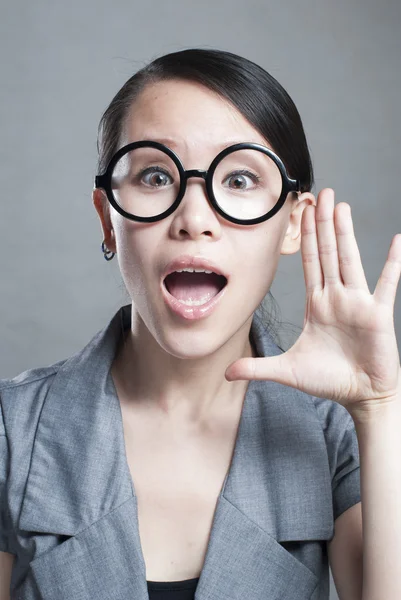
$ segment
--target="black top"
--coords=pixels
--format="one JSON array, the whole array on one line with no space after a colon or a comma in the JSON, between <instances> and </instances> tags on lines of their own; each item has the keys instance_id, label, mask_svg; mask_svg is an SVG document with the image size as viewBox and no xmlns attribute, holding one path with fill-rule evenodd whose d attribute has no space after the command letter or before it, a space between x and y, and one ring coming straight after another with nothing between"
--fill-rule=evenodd
<instances>
[{"instance_id":1,"label":"black top","mask_svg":"<svg viewBox=\"0 0 401 600\"><path fill-rule=\"evenodd\" d=\"M199 577L191 579L179 581L160 582L158 581L147 581L148 586L149 600L194 600L195 591L199 580Z\"/></svg>"}]
</instances>

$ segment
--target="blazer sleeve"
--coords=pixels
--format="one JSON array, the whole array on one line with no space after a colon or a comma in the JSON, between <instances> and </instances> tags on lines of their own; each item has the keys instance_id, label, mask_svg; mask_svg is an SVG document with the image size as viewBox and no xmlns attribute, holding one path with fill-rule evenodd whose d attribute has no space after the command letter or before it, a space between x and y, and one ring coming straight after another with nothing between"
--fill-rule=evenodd
<instances>
[{"instance_id":1,"label":"blazer sleeve","mask_svg":"<svg viewBox=\"0 0 401 600\"><path fill-rule=\"evenodd\" d=\"M334 521L346 510L355 504L361 501L360 476L360 465L359 448L354 421L346 408L337 402L329 400L314 399L316 405L325 436L332 483L333 511Z\"/></svg>"},{"instance_id":2,"label":"blazer sleeve","mask_svg":"<svg viewBox=\"0 0 401 600\"><path fill-rule=\"evenodd\" d=\"M8 531L9 527L8 522L8 517L7 502L6 498L7 490L8 456L8 443L5 429L1 399L0 396L0 551L9 552L8 537Z\"/></svg>"}]
</instances>

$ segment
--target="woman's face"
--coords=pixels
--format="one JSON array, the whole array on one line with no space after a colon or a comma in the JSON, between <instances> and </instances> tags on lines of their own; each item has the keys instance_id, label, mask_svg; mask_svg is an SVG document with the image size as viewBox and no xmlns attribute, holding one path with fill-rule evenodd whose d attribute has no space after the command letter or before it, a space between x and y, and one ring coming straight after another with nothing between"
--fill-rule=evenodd
<instances>
[{"instance_id":1,"label":"woman's face","mask_svg":"<svg viewBox=\"0 0 401 600\"><path fill-rule=\"evenodd\" d=\"M94 190L94 202L100 217L106 246L116 253L123 279L137 313L160 346L175 357L194 358L211 354L241 330L248 332L253 313L268 292L275 274L280 254L290 254L299 250L299 233L302 210L314 197L310 194L303 194L298 202L289 197L280 211L267 221L249 226L234 224L220 216L208 201L204 179L191 177L188 181L185 195L177 209L165 219L152 223L135 222L124 218L110 205L108 214L102 201L103 190ZM176 80L148 85L128 112L119 147L134 141L145 140L160 141L177 153L186 169L207 169L219 151L235 142L255 142L271 147L266 141L231 104L199 84ZM224 294L214 310L206 318L188 319L178 315L165 303L161 289L164 270L170 261L182 254L206 258L214 262L229 277Z\"/></svg>"}]
</instances>

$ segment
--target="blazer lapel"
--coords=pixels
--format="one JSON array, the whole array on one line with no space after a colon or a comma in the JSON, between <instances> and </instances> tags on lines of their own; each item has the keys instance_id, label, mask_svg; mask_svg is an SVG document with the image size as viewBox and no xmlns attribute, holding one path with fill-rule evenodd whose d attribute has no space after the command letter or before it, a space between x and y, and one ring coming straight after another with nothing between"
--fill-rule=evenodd
<instances>
[{"instance_id":1,"label":"blazer lapel","mask_svg":"<svg viewBox=\"0 0 401 600\"><path fill-rule=\"evenodd\" d=\"M122 330L131 325L131 305L126 305L118 311L108 325L93 338L86 347L64 363L57 374L49 391L39 420L18 528L33 535L44 534L60 536L49 550L38 555L30 562L30 574L44 600L68 600L72 598L106 600L148 600L145 565L140 542L136 496L126 457L121 411L110 371ZM331 482L324 438L310 396L274 382L250 381L244 403L233 458L217 502L205 560L195 596L196 600L241 600L246 597L256 600L308 600L318 584L318 577L279 543L285 541L330 539L334 532ZM256 314L251 326L251 335L259 357L282 353L267 334ZM317 481L321 483L319 494L315 494Z\"/></svg>"}]
</instances>

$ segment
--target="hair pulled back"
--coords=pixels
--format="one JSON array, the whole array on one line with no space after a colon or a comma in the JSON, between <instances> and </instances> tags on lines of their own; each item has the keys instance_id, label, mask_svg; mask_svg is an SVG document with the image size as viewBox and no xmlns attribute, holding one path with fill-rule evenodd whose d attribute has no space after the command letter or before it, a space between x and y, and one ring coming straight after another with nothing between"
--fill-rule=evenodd
<instances>
[{"instance_id":1,"label":"hair pulled back","mask_svg":"<svg viewBox=\"0 0 401 600\"><path fill-rule=\"evenodd\" d=\"M171 53L157 58L131 76L116 94L101 117L98 130L98 173L103 173L117 149L127 114L132 104L147 85L161 81L179 79L199 83L228 100L270 144L285 164L289 177L300 179L302 192L311 190L314 182L313 168L301 119L298 110L289 95L276 79L265 70L250 60L229 52L213 49L198 49L194 48Z\"/></svg>"}]
</instances>

